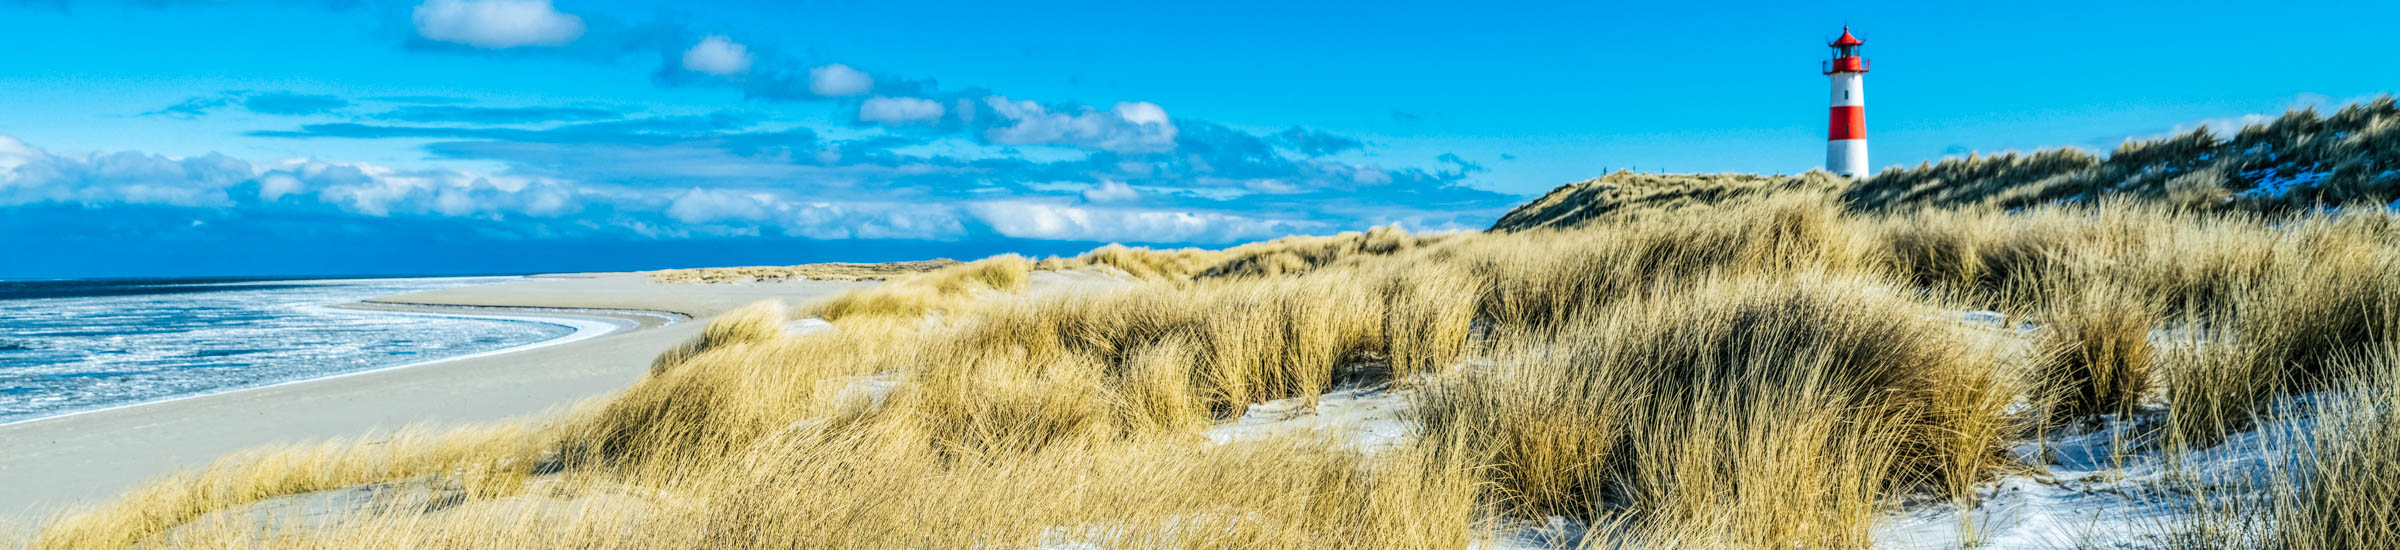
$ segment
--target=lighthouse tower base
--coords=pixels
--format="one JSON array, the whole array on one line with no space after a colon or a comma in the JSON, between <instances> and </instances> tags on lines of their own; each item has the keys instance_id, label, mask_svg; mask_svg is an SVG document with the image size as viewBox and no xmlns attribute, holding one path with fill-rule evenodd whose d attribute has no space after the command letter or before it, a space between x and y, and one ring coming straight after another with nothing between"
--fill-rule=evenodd
<instances>
[{"instance_id":1,"label":"lighthouse tower base","mask_svg":"<svg viewBox=\"0 0 2400 550\"><path fill-rule=\"evenodd\" d=\"M1827 161L1827 171L1843 176L1855 178L1870 175L1866 173L1869 165L1867 140L1863 139L1828 140Z\"/></svg>"}]
</instances>

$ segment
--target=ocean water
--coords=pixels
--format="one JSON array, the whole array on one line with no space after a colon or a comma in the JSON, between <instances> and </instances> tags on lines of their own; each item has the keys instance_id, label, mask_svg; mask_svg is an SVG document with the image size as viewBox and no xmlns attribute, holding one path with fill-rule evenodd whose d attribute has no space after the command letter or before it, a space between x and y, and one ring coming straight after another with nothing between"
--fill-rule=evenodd
<instances>
[{"instance_id":1,"label":"ocean water","mask_svg":"<svg viewBox=\"0 0 2400 550\"><path fill-rule=\"evenodd\" d=\"M515 279L508 277L319 280L160 280L0 282L0 423L169 398L238 389L481 352L557 338L572 333L574 328L552 323L345 310L327 306L393 294Z\"/></svg>"}]
</instances>

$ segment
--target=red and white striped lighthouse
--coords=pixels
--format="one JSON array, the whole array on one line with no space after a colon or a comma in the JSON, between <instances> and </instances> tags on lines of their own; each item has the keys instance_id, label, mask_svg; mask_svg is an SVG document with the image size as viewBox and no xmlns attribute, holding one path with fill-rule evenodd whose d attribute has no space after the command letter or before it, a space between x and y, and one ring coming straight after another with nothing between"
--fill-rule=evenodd
<instances>
[{"instance_id":1,"label":"red and white striped lighthouse","mask_svg":"<svg viewBox=\"0 0 2400 550\"><path fill-rule=\"evenodd\" d=\"M1847 177L1860 177L1868 174L1868 151L1865 137L1863 77L1869 70L1868 60L1857 53L1864 42L1851 34L1846 25L1840 38L1828 45L1833 48L1835 57L1822 63L1823 73L1830 76L1832 85L1831 106L1826 166L1830 172Z\"/></svg>"}]
</instances>

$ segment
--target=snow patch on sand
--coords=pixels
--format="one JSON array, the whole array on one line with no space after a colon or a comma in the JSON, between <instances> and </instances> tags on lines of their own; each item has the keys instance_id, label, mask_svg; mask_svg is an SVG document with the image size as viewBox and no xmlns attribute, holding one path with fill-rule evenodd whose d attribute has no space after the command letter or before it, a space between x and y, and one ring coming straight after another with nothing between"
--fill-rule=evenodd
<instances>
[{"instance_id":1,"label":"snow patch on sand","mask_svg":"<svg viewBox=\"0 0 2400 550\"><path fill-rule=\"evenodd\" d=\"M1242 417L1208 430L1207 435L1216 444L1267 439L1273 437L1314 433L1359 450L1370 453L1402 445L1414 430L1405 416L1410 406L1407 396L1414 390L1396 389L1380 385L1342 387L1315 397L1313 406L1305 396L1253 404Z\"/></svg>"},{"instance_id":2,"label":"snow patch on sand","mask_svg":"<svg viewBox=\"0 0 2400 550\"><path fill-rule=\"evenodd\" d=\"M1965 311L1961 315L1962 321L1972 325L1984 326L1990 328L2006 328L2007 316L2000 312L1988 310Z\"/></svg>"},{"instance_id":3,"label":"snow patch on sand","mask_svg":"<svg viewBox=\"0 0 2400 550\"><path fill-rule=\"evenodd\" d=\"M902 381L901 372L894 370L872 375L842 379L842 387L834 393L833 401L837 403L849 403L863 401L870 409L879 408L884 404L890 394L899 387Z\"/></svg>"},{"instance_id":4,"label":"snow patch on sand","mask_svg":"<svg viewBox=\"0 0 2400 550\"><path fill-rule=\"evenodd\" d=\"M782 328L788 336L799 336L832 329L832 324L819 318L812 317L790 321L783 324Z\"/></svg>"},{"instance_id":5,"label":"snow patch on sand","mask_svg":"<svg viewBox=\"0 0 2400 550\"><path fill-rule=\"evenodd\" d=\"M2287 196L2293 189L2303 187L2312 187L2329 176L2328 172L2313 170L2288 176L2284 176L2271 171L2265 171L2252 175L2258 182L2254 187L2236 194L2237 197L2247 199L2281 199Z\"/></svg>"},{"instance_id":6,"label":"snow patch on sand","mask_svg":"<svg viewBox=\"0 0 2400 550\"><path fill-rule=\"evenodd\" d=\"M1584 540L1587 536L1594 536L1586 522L1562 516L1550 516L1538 522L1529 521L1514 523L1502 529L1487 544L1481 541L1469 547L1475 550L1534 550L1571 549L1585 547ZM1592 545L1604 548L1619 547L1606 543ZM1613 541L1620 543L1630 543L1630 541Z\"/></svg>"},{"instance_id":7,"label":"snow patch on sand","mask_svg":"<svg viewBox=\"0 0 2400 550\"><path fill-rule=\"evenodd\" d=\"M1976 503L1965 511L1948 501L1904 507L1888 516L1876 527L1877 546L1907 549L1959 548L1973 542L1986 547L2152 548L2166 544L2200 519L2193 515L2196 491L2220 499L2258 498L2272 471L2288 471L2307 458L2304 441L2315 420L2312 414L2313 395L2279 400L2255 427L2207 448L2172 457L2160 437L2165 427L2165 410L2152 408L2121 417L2106 414L2094 426L2051 433L2019 443L2010 452L2034 471L2006 475L1981 490Z\"/></svg>"}]
</instances>

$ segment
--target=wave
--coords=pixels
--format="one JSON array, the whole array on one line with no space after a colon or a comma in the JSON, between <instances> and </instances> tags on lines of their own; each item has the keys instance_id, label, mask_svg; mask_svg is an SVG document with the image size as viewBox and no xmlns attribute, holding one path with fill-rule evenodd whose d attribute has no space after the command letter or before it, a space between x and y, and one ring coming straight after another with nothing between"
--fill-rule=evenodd
<instances>
[{"instance_id":1,"label":"wave","mask_svg":"<svg viewBox=\"0 0 2400 550\"><path fill-rule=\"evenodd\" d=\"M182 281L49 282L49 297L0 300L0 342L0 404L0 423L86 410L314 378L509 348L565 336L576 329L540 321L417 315L323 307L408 292L508 280L515 278L447 278L431 279L206 282ZM158 292L161 287L176 287L201 290ZM23 289L31 283L8 283Z\"/></svg>"}]
</instances>

